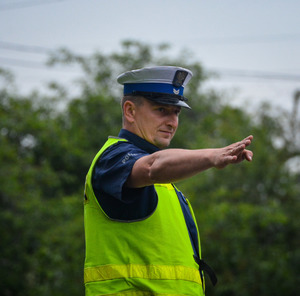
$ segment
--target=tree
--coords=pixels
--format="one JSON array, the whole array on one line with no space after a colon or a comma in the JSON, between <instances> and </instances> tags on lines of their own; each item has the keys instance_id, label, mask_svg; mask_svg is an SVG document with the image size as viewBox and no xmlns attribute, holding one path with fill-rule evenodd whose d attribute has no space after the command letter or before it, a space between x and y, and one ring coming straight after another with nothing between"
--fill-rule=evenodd
<instances>
[{"instance_id":1,"label":"tree","mask_svg":"<svg viewBox=\"0 0 300 296\"><path fill-rule=\"evenodd\" d=\"M83 217L82 207L84 179L92 159L109 135L117 135L121 124L120 100L121 88L116 85L115 77L124 71L150 65L179 65L191 69L194 75L185 94L189 98L193 110L180 113L180 126L171 147L193 148L221 147L251 134L255 135L252 148L254 152L253 163L236 165L222 170L212 169L179 184L180 189L190 198L194 208L202 239L202 252L205 259L217 272L220 283L214 288L207 282L208 295L297 295L296 282L300 257L298 247L300 238L297 234L300 190L300 170L291 170L291 164L299 154L299 120L295 109L289 113L279 111L276 115L270 106L264 105L253 114L247 114L245 110L227 105L215 90L203 91L202 85L209 76L198 61L185 51L175 58L169 54L167 45L150 46L136 41L123 41L121 51L106 55L98 52L89 57L79 56L63 48L49 58L49 64L53 66L58 63L80 65L84 76L79 80L80 90L78 95L70 97L62 84L51 82L52 95L42 96L37 91L25 97L16 92L11 75L4 71L0 72L3 81L0 93L0 181L1 225L6 226L1 229L1 290L4 295L83 295L82 273L84 256ZM57 109L57 101L64 103L64 108Z\"/></svg>"}]
</instances>

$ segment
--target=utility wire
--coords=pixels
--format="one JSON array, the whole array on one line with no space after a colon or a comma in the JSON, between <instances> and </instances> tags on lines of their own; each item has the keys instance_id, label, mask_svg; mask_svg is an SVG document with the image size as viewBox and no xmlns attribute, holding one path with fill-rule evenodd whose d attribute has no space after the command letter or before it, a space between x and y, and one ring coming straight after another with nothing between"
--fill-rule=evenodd
<instances>
[{"instance_id":1,"label":"utility wire","mask_svg":"<svg viewBox=\"0 0 300 296\"><path fill-rule=\"evenodd\" d=\"M51 51L54 49L52 49L40 46L30 46L22 44L8 42L0 41L0 48L8 50L23 52L33 53L40 54L47 54Z\"/></svg>"},{"instance_id":2,"label":"utility wire","mask_svg":"<svg viewBox=\"0 0 300 296\"><path fill-rule=\"evenodd\" d=\"M48 55L52 52L54 52L58 50L58 48L50 48L42 46L31 45L27 45L18 43L2 41L0 39L0 50L2 49L10 51L15 51L27 53L42 54L48 54ZM78 55L81 53L77 53ZM85 54L80 54L83 55Z\"/></svg>"},{"instance_id":3,"label":"utility wire","mask_svg":"<svg viewBox=\"0 0 300 296\"><path fill-rule=\"evenodd\" d=\"M300 81L300 75L296 75L284 73L265 72L244 70L236 69L207 69L222 76L244 77L249 78L254 78L274 80L297 81ZM40 46L36 46L0 41L0 48L8 50L23 52L27 53L42 54L48 54L55 49ZM38 62L7 58L3 57L0 57L0 61L6 64L10 64L11 66L33 68L50 68L43 64Z\"/></svg>"},{"instance_id":4,"label":"utility wire","mask_svg":"<svg viewBox=\"0 0 300 296\"><path fill-rule=\"evenodd\" d=\"M295 75L284 73L265 72L255 71L244 70L230 69L219 69L216 68L212 69L208 69L208 71L218 74L221 76L229 76L241 78L242 77L248 78L263 79L272 80L287 81L291 81L300 82L300 75ZM51 68L44 64L40 62L31 61L1 57L0 58L1 64L7 64L13 67L20 67L51 70ZM67 70L65 67L60 70Z\"/></svg>"},{"instance_id":5,"label":"utility wire","mask_svg":"<svg viewBox=\"0 0 300 296\"><path fill-rule=\"evenodd\" d=\"M43 63L34 61L30 61L26 60L17 59L2 57L0 55L0 61L2 65L5 64L7 64L11 66L21 67L30 68L40 68L38 69L46 68L46 67Z\"/></svg>"},{"instance_id":6,"label":"utility wire","mask_svg":"<svg viewBox=\"0 0 300 296\"><path fill-rule=\"evenodd\" d=\"M223 75L237 77L256 78L261 79L276 80L295 81L299 81L300 83L300 75L296 75L284 73L265 72L257 71L244 70L232 69L210 69L215 73L220 74L222 77Z\"/></svg>"},{"instance_id":7,"label":"utility wire","mask_svg":"<svg viewBox=\"0 0 300 296\"><path fill-rule=\"evenodd\" d=\"M57 2L62 2L67 0L51 0L45 1L45 0L43 1L36 1L20 2L16 3L0 4L0 11L7 10L12 10L22 8L33 7L33 6L51 4Z\"/></svg>"},{"instance_id":8,"label":"utility wire","mask_svg":"<svg viewBox=\"0 0 300 296\"><path fill-rule=\"evenodd\" d=\"M62 68L58 69L54 67L50 67L48 66L44 63L40 62L32 61L17 59L2 57L0 55L0 64L1 64L0 68L3 67L4 64L8 65L12 67L18 67L34 69L42 69L50 71L54 70L59 71L68 71L66 72L72 71L74 74L74 68L71 69L64 66Z\"/></svg>"},{"instance_id":9,"label":"utility wire","mask_svg":"<svg viewBox=\"0 0 300 296\"><path fill-rule=\"evenodd\" d=\"M210 38L211 37L203 38L197 38L197 37L190 40L187 40L187 42L191 42L199 44L200 42L201 46L209 45L224 45L240 44L267 43L279 42L292 41L296 41L294 42L300 41L300 36L299 32L294 34L276 34L260 35L256 35L250 36L252 35L242 36L229 36Z\"/></svg>"}]
</instances>

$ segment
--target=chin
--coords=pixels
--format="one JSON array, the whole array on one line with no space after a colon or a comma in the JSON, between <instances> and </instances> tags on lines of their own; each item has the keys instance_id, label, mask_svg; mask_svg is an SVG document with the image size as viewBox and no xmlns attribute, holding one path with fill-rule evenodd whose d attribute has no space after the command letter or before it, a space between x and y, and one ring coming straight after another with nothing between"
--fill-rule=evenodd
<instances>
[{"instance_id":1,"label":"chin","mask_svg":"<svg viewBox=\"0 0 300 296\"><path fill-rule=\"evenodd\" d=\"M165 141L167 142L160 142L155 145L161 149L167 148L170 144L170 141Z\"/></svg>"},{"instance_id":2,"label":"chin","mask_svg":"<svg viewBox=\"0 0 300 296\"><path fill-rule=\"evenodd\" d=\"M170 145L171 141L171 138L168 138L161 137L154 139L153 144L159 148L162 149L166 148Z\"/></svg>"}]
</instances>

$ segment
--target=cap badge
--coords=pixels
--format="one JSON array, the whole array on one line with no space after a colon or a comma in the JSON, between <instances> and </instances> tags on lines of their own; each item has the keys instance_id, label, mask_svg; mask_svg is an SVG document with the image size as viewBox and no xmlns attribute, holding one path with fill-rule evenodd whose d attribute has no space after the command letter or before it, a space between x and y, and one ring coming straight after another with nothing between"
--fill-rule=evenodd
<instances>
[{"instance_id":1,"label":"cap badge","mask_svg":"<svg viewBox=\"0 0 300 296\"><path fill-rule=\"evenodd\" d=\"M177 70L174 76L173 83L172 81L173 86L175 86L177 88L181 87L183 84L188 74L188 72L186 71L181 70Z\"/></svg>"},{"instance_id":2,"label":"cap badge","mask_svg":"<svg viewBox=\"0 0 300 296\"><path fill-rule=\"evenodd\" d=\"M174 87L173 89L173 93L176 95L178 95L180 91L179 88L177 91Z\"/></svg>"}]
</instances>

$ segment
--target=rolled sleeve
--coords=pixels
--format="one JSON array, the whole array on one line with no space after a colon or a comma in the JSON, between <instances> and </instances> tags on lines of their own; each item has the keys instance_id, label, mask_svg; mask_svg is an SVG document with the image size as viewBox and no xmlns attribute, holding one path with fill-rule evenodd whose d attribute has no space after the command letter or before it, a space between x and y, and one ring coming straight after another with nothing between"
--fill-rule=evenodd
<instances>
[{"instance_id":1,"label":"rolled sleeve","mask_svg":"<svg viewBox=\"0 0 300 296\"><path fill-rule=\"evenodd\" d=\"M93 175L93 188L98 191L106 193L114 198L124 202L130 202L130 196L123 196L123 186L131 172L133 166L136 161L140 158L148 154L144 151L131 144L127 142L119 142L116 144L111 146L101 155L100 159L96 163Z\"/></svg>"}]
</instances>

